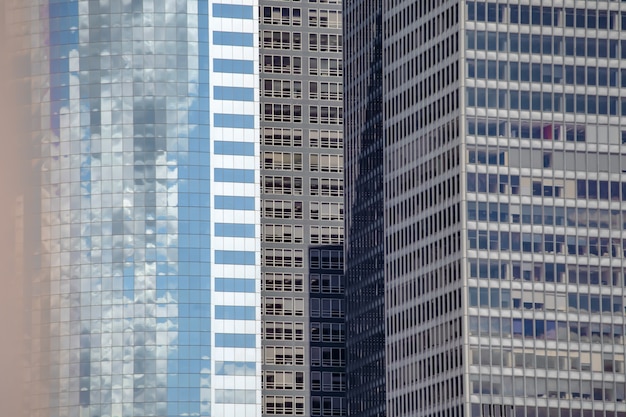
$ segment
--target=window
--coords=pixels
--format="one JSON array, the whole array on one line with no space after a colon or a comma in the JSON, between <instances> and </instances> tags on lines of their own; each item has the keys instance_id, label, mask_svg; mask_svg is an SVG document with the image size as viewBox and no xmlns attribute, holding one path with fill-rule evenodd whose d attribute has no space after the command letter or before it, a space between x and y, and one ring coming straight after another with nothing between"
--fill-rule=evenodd
<instances>
[{"instance_id":1,"label":"window","mask_svg":"<svg viewBox=\"0 0 626 417\"><path fill-rule=\"evenodd\" d=\"M303 225L279 225L265 224L263 227L262 241L276 243L303 243Z\"/></svg>"},{"instance_id":2,"label":"window","mask_svg":"<svg viewBox=\"0 0 626 417\"><path fill-rule=\"evenodd\" d=\"M263 152L262 154L263 162L262 169L271 170L291 170L302 171L302 153L280 152Z\"/></svg>"},{"instance_id":3,"label":"window","mask_svg":"<svg viewBox=\"0 0 626 417\"><path fill-rule=\"evenodd\" d=\"M311 333L310 337L312 342L345 342L345 328L343 324L339 323L325 323L311 322Z\"/></svg>"},{"instance_id":4,"label":"window","mask_svg":"<svg viewBox=\"0 0 626 417\"><path fill-rule=\"evenodd\" d=\"M263 95L266 97L289 98L302 98L302 83L299 81L283 80L279 80L265 79L263 85Z\"/></svg>"},{"instance_id":5,"label":"window","mask_svg":"<svg viewBox=\"0 0 626 417\"><path fill-rule=\"evenodd\" d=\"M263 309L262 313L265 315L292 316L304 316L304 298L276 297L264 297L262 307Z\"/></svg>"},{"instance_id":6,"label":"window","mask_svg":"<svg viewBox=\"0 0 626 417\"><path fill-rule=\"evenodd\" d=\"M263 373L263 389L269 389L292 390L294 389L299 390L304 390L304 372L298 371L273 371L265 370Z\"/></svg>"},{"instance_id":7,"label":"window","mask_svg":"<svg viewBox=\"0 0 626 417\"><path fill-rule=\"evenodd\" d=\"M321 34L313 33L309 35L309 50L313 51L328 52L342 52L342 35L319 33Z\"/></svg>"},{"instance_id":8,"label":"window","mask_svg":"<svg viewBox=\"0 0 626 417\"><path fill-rule=\"evenodd\" d=\"M264 340L281 340L300 341L304 340L304 323L300 322L285 322L263 321L262 324L262 336ZM295 357L296 365L299 359Z\"/></svg>"},{"instance_id":9,"label":"window","mask_svg":"<svg viewBox=\"0 0 626 417\"><path fill-rule=\"evenodd\" d=\"M305 365L304 350L305 348L301 346L264 346L264 364L281 365Z\"/></svg>"},{"instance_id":10,"label":"window","mask_svg":"<svg viewBox=\"0 0 626 417\"><path fill-rule=\"evenodd\" d=\"M343 65L341 59L325 58L309 58L309 75L334 76L343 76Z\"/></svg>"},{"instance_id":11,"label":"window","mask_svg":"<svg viewBox=\"0 0 626 417\"><path fill-rule=\"evenodd\" d=\"M329 202L310 202L310 218L316 220L343 220L344 216L344 208L343 203Z\"/></svg>"},{"instance_id":12,"label":"window","mask_svg":"<svg viewBox=\"0 0 626 417\"><path fill-rule=\"evenodd\" d=\"M302 74L302 61L301 57L296 57L276 55L263 55L263 65L262 70L264 73L293 74Z\"/></svg>"},{"instance_id":13,"label":"window","mask_svg":"<svg viewBox=\"0 0 626 417\"><path fill-rule=\"evenodd\" d=\"M345 348L327 347L311 347L311 366L325 366L332 367L345 366L346 361L345 358Z\"/></svg>"},{"instance_id":14,"label":"window","mask_svg":"<svg viewBox=\"0 0 626 417\"><path fill-rule=\"evenodd\" d=\"M333 178L310 178L310 191L312 196L343 196L343 179Z\"/></svg>"},{"instance_id":15,"label":"window","mask_svg":"<svg viewBox=\"0 0 626 417\"><path fill-rule=\"evenodd\" d=\"M267 291L292 292L304 292L304 287L303 283L304 279L303 274L297 273L269 272L262 273L262 288Z\"/></svg>"},{"instance_id":16,"label":"window","mask_svg":"<svg viewBox=\"0 0 626 417\"><path fill-rule=\"evenodd\" d=\"M347 411L345 398L339 397L327 397L311 396L311 415L314 416L324 415L325 416L343 416L347 415Z\"/></svg>"},{"instance_id":17,"label":"window","mask_svg":"<svg viewBox=\"0 0 626 417\"><path fill-rule=\"evenodd\" d=\"M268 146L291 147L302 147L302 129L280 128L275 128L267 127L263 129L263 145Z\"/></svg>"},{"instance_id":18,"label":"window","mask_svg":"<svg viewBox=\"0 0 626 417\"><path fill-rule=\"evenodd\" d=\"M335 28L341 28L342 16L341 11L335 10L325 10L309 9L309 26L312 27Z\"/></svg>"},{"instance_id":19,"label":"window","mask_svg":"<svg viewBox=\"0 0 626 417\"><path fill-rule=\"evenodd\" d=\"M263 395L263 409L262 414L273 415L305 415L305 398L302 396L269 395L268 395Z\"/></svg>"},{"instance_id":20,"label":"window","mask_svg":"<svg viewBox=\"0 0 626 417\"><path fill-rule=\"evenodd\" d=\"M262 34L263 38L262 47L269 49L300 50L302 49L302 34L298 32L276 31L264 30Z\"/></svg>"},{"instance_id":21,"label":"window","mask_svg":"<svg viewBox=\"0 0 626 417\"><path fill-rule=\"evenodd\" d=\"M344 231L343 227L335 226L310 226L310 242L313 244L343 244L343 239Z\"/></svg>"},{"instance_id":22,"label":"window","mask_svg":"<svg viewBox=\"0 0 626 417\"><path fill-rule=\"evenodd\" d=\"M315 172L343 172L343 167L344 163L343 159L343 155L317 154L310 154L309 157L310 167L310 171Z\"/></svg>"},{"instance_id":23,"label":"window","mask_svg":"<svg viewBox=\"0 0 626 417\"><path fill-rule=\"evenodd\" d=\"M290 219L303 219L303 202L299 201L277 200L273 200L261 199L262 207L262 216L265 218Z\"/></svg>"},{"instance_id":24,"label":"window","mask_svg":"<svg viewBox=\"0 0 626 417\"><path fill-rule=\"evenodd\" d=\"M277 7L263 7L263 17L262 22L266 24L285 25L302 26L301 8Z\"/></svg>"},{"instance_id":25,"label":"window","mask_svg":"<svg viewBox=\"0 0 626 417\"><path fill-rule=\"evenodd\" d=\"M319 130L313 129L309 131L309 147L316 147L334 149L343 149L343 132L338 130Z\"/></svg>"},{"instance_id":26,"label":"window","mask_svg":"<svg viewBox=\"0 0 626 417\"><path fill-rule=\"evenodd\" d=\"M313 81L309 83L309 93L311 99L334 100L343 100L343 87L341 83L329 82L317 82Z\"/></svg>"},{"instance_id":27,"label":"window","mask_svg":"<svg viewBox=\"0 0 626 417\"><path fill-rule=\"evenodd\" d=\"M336 318L340 318L344 317L345 313L345 309L343 300L339 299L321 298L323 299L315 298L311 298L310 303L310 313L311 317Z\"/></svg>"},{"instance_id":28,"label":"window","mask_svg":"<svg viewBox=\"0 0 626 417\"><path fill-rule=\"evenodd\" d=\"M343 116L343 108L336 106L309 106L309 115L311 123L332 124L342 124Z\"/></svg>"},{"instance_id":29,"label":"window","mask_svg":"<svg viewBox=\"0 0 626 417\"><path fill-rule=\"evenodd\" d=\"M326 372L313 371L311 374L311 391L323 391L328 392L337 391L341 392L345 390L346 378L345 373L337 372Z\"/></svg>"},{"instance_id":30,"label":"window","mask_svg":"<svg viewBox=\"0 0 626 417\"><path fill-rule=\"evenodd\" d=\"M262 254L264 265L268 267L290 267L303 268L303 250L297 249L266 248L264 247Z\"/></svg>"},{"instance_id":31,"label":"window","mask_svg":"<svg viewBox=\"0 0 626 417\"><path fill-rule=\"evenodd\" d=\"M343 250L328 250L310 249L310 256L309 260L311 269L332 269L343 270Z\"/></svg>"},{"instance_id":32,"label":"window","mask_svg":"<svg viewBox=\"0 0 626 417\"><path fill-rule=\"evenodd\" d=\"M310 292L315 293L342 294L345 289L344 283L344 279L343 275L335 274L310 274Z\"/></svg>"},{"instance_id":33,"label":"window","mask_svg":"<svg viewBox=\"0 0 626 417\"><path fill-rule=\"evenodd\" d=\"M268 104L270 103L264 105L263 110L263 117L265 121L288 122L298 122L302 121L302 105L278 104Z\"/></svg>"},{"instance_id":34,"label":"window","mask_svg":"<svg viewBox=\"0 0 626 417\"><path fill-rule=\"evenodd\" d=\"M278 176L266 175L262 177L262 193L269 194L301 195L303 191L302 184L302 177Z\"/></svg>"}]
</instances>

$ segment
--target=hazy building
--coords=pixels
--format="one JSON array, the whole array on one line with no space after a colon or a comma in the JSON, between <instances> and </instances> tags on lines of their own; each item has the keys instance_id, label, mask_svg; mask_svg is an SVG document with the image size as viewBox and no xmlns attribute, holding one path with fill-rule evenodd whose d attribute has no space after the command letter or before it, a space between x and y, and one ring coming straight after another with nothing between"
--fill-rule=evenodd
<instances>
[{"instance_id":1,"label":"hazy building","mask_svg":"<svg viewBox=\"0 0 626 417\"><path fill-rule=\"evenodd\" d=\"M31 340L33 364L44 366L40 373L33 372L33 395L42 407L31 415L70 416L261 415L260 230L258 59L258 6L256 2L180 1L61 1L32 1L26 8L24 29L32 34L31 49L24 54L30 63L33 132L39 223L29 224L42 240L40 250L30 260L41 268L33 285L32 320L36 328Z\"/></svg>"},{"instance_id":2,"label":"hazy building","mask_svg":"<svg viewBox=\"0 0 626 417\"><path fill-rule=\"evenodd\" d=\"M265 0L260 3L261 151L263 343L264 355L263 396L263 415L293 416L345 415L345 325L341 322L345 313L344 305L343 260L341 248L343 241L343 116L341 3L337 0L309 2ZM334 260L332 265L315 264L310 257L312 253ZM324 360L326 353L335 359Z\"/></svg>"},{"instance_id":3,"label":"hazy building","mask_svg":"<svg viewBox=\"0 0 626 417\"><path fill-rule=\"evenodd\" d=\"M613 2L539 3L496 1L390 1L384 2L385 208L388 415L393 416L626 416L624 365L624 282L625 264L624 204L626 189L624 146L626 105L622 64L626 51L622 5Z\"/></svg>"}]
</instances>

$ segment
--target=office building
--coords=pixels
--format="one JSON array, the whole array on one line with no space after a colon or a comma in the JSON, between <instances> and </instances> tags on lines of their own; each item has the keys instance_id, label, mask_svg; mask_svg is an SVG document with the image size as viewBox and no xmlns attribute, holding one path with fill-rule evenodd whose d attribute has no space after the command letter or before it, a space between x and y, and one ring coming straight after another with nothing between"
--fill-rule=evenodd
<instances>
[{"instance_id":1,"label":"office building","mask_svg":"<svg viewBox=\"0 0 626 417\"><path fill-rule=\"evenodd\" d=\"M383 126L382 41L382 0L363 1L352 0L344 2L346 51L344 64L345 110L344 128L345 136L345 167L346 232L345 253L346 297L347 403L349 416L372 417L385 417L386 401L385 369L384 234L383 154L384 150Z\"/></svg>"},{"instance_id":2,"label":"office building","mask_svg":"<svg viewBox=\"0 0 626 417\"><path fill-rule=\"evenodd\" d=\"M23 3L16 15L31 38L23 55L30 64L27 78L31 92L36 196L38 222L24 226L41 239L40 251L29 256L28 263L40 266L32 287L32 397L39 408L32 415L69 416L179 416L184 415L259 416L261 412L260 231L258 59L258 5L253 1L95 1L43 0Z\"/></svg>"},{"instance_id":3,"label":"office building","mask_svg":"<svg viewBox=\"0 0 626 417\"><path fill-rule=\"evenodd\" d=\"M284 1L264 0L260 2L261 171L263 351L263 416L345 416L345 346L343 262L343 199L342 64L341 3L337 0Z\"/></svg>"},{"instance_id":4,"label":"office building","mask_svg":"<svg viewBox=\"0 0 626 417\"><path fill-rule=\"evenodd\" d=\"M385 291L387 330L387 412L389 416L625 416L624 337L624 285L626 237L624 230L626 187L625 131L626 95L623 61L626 56L626 15L621 2L421 1L388 0L383 3L385 171Z\"/></svg>"}]
</instances>

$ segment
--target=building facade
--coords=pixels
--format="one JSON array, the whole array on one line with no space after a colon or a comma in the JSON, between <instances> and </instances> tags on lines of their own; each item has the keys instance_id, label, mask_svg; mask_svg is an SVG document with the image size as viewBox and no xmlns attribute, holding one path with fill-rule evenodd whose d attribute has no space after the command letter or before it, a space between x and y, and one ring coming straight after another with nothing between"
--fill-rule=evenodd
<instances>
[{"instance_id":1,"label":"building facade","mask_svg":"<svg viewBox=\"0 0 626 417\"><path fill-rule=\"evenodd\" d=\"M25 2L19 13L32 49L22 52L29 65L36 185L35 191L39 223L27 226L40 237L41 245L33 260L40 268L33 284L31 353L35 366L41 364L41 372L33 371L33 396L39 408L33 415L66 416L145 416L216 415L259 416L261 411L260 235L258 56L258 5L253 1L159 1L106 2L57 0Z\"/></svg>"},{"instance_id":2,"label":"building facade","mask_svg":"<svg viewBox=\"0 0 626 417\"><path fill-rule=\"evenodd\" d=\"M625 11L620 2L424 1L388 0L384 2L385 211L388 416L626 416L624 362L624 275L626 271L624 226L626 109L623 61L626 56Z\"/></svg>"},{"instance_id":3,"label":"building facade","mask_svg":"<svg viewBox=\"0 0 626 417\"><path fill-rule=\"evenodd\" d=\"M383 117L382 2L378 0L366 1L350 0L344 2L345 24L345 64L344 83L345 95L344 144L345 168L346 233L345 246L347 383L347 396L348 416L385 417L386 402L385 363L384 236Z\"/></svg>"},{"instance_id":4,"label":"building facade","mask_svg":"<svg viewBox=\"0 0 626 417\"><path fill-rule=\"evenodd\" d=\"M343 260L343 170L342 5L338 0L279 1L263 0L260 4L261 165L263 340L264 363L263 374L263 416L308 416L345 415L345 346Z\"/></svg>"}]
</instances>

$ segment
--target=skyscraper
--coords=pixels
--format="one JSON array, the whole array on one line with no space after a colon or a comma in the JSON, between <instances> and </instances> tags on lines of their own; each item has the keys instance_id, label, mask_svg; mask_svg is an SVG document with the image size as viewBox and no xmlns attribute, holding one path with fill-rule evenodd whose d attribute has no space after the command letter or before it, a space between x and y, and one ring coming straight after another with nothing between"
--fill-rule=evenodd
<instances>
[{"instance_id":1,"label":"skyscraper","mask_svg":"<svg viewBox=\"0 0 626 417\"><path fill-rule=\"evenodd\" d=\"M42 241L39 250L28 259L39 268L32 286L32 363L42 368L31 376L40 414L55 416L169 416L190 415L259 416L261 408L260 267L258 76L258 10L254 1L98 1L27 1L17 15L31 37L30 50L23 50L30 82L36 188L26 200L37 203L38 223L24 225Z\"/></svg>"},{"instance_id":2,"label":"skyscraper","mask_svg":"<svg viewBox=\"0 0 626 417\"><path fill-rule=\"evenodd\" d=\"M348 416L384 417L386 408L385 357L384 240L384 221L383 154L384 150L383 121L382 47L383 43L382 20L382 0L365 1L353 0L344 2L346 51L344 84L345 90L345 133L346 199L346 241L345 245L346 303L347 395Z\"/></svg>"},{"instance_id":3,"label":"skyscraper","mask_svg":"<svg viewBox=\"0 0 626 417\"><path fill-rule=\"evenodd\" d=\"M385 221L388 416L626 416L624 366L624 275L626 271L624 222L626 191L624 142L626 106L623 61L626 55L624 10L619 2L420 1L384 1Z\"/></svg>"},{"instance_id":4,"label":"skyscraper","mask_svg":"<svg viewBox=\"0 0 626 417\"><path fill-rule=\"evenodd\" d=\"M345 346L343 262L343 139L341 2L337 0L282 1L264 0L260 2L261 103L262 245L263 344L264 354L263 415L281 416L304 415L308 416L345 415Z\"/></svg>"}]
</instances>

